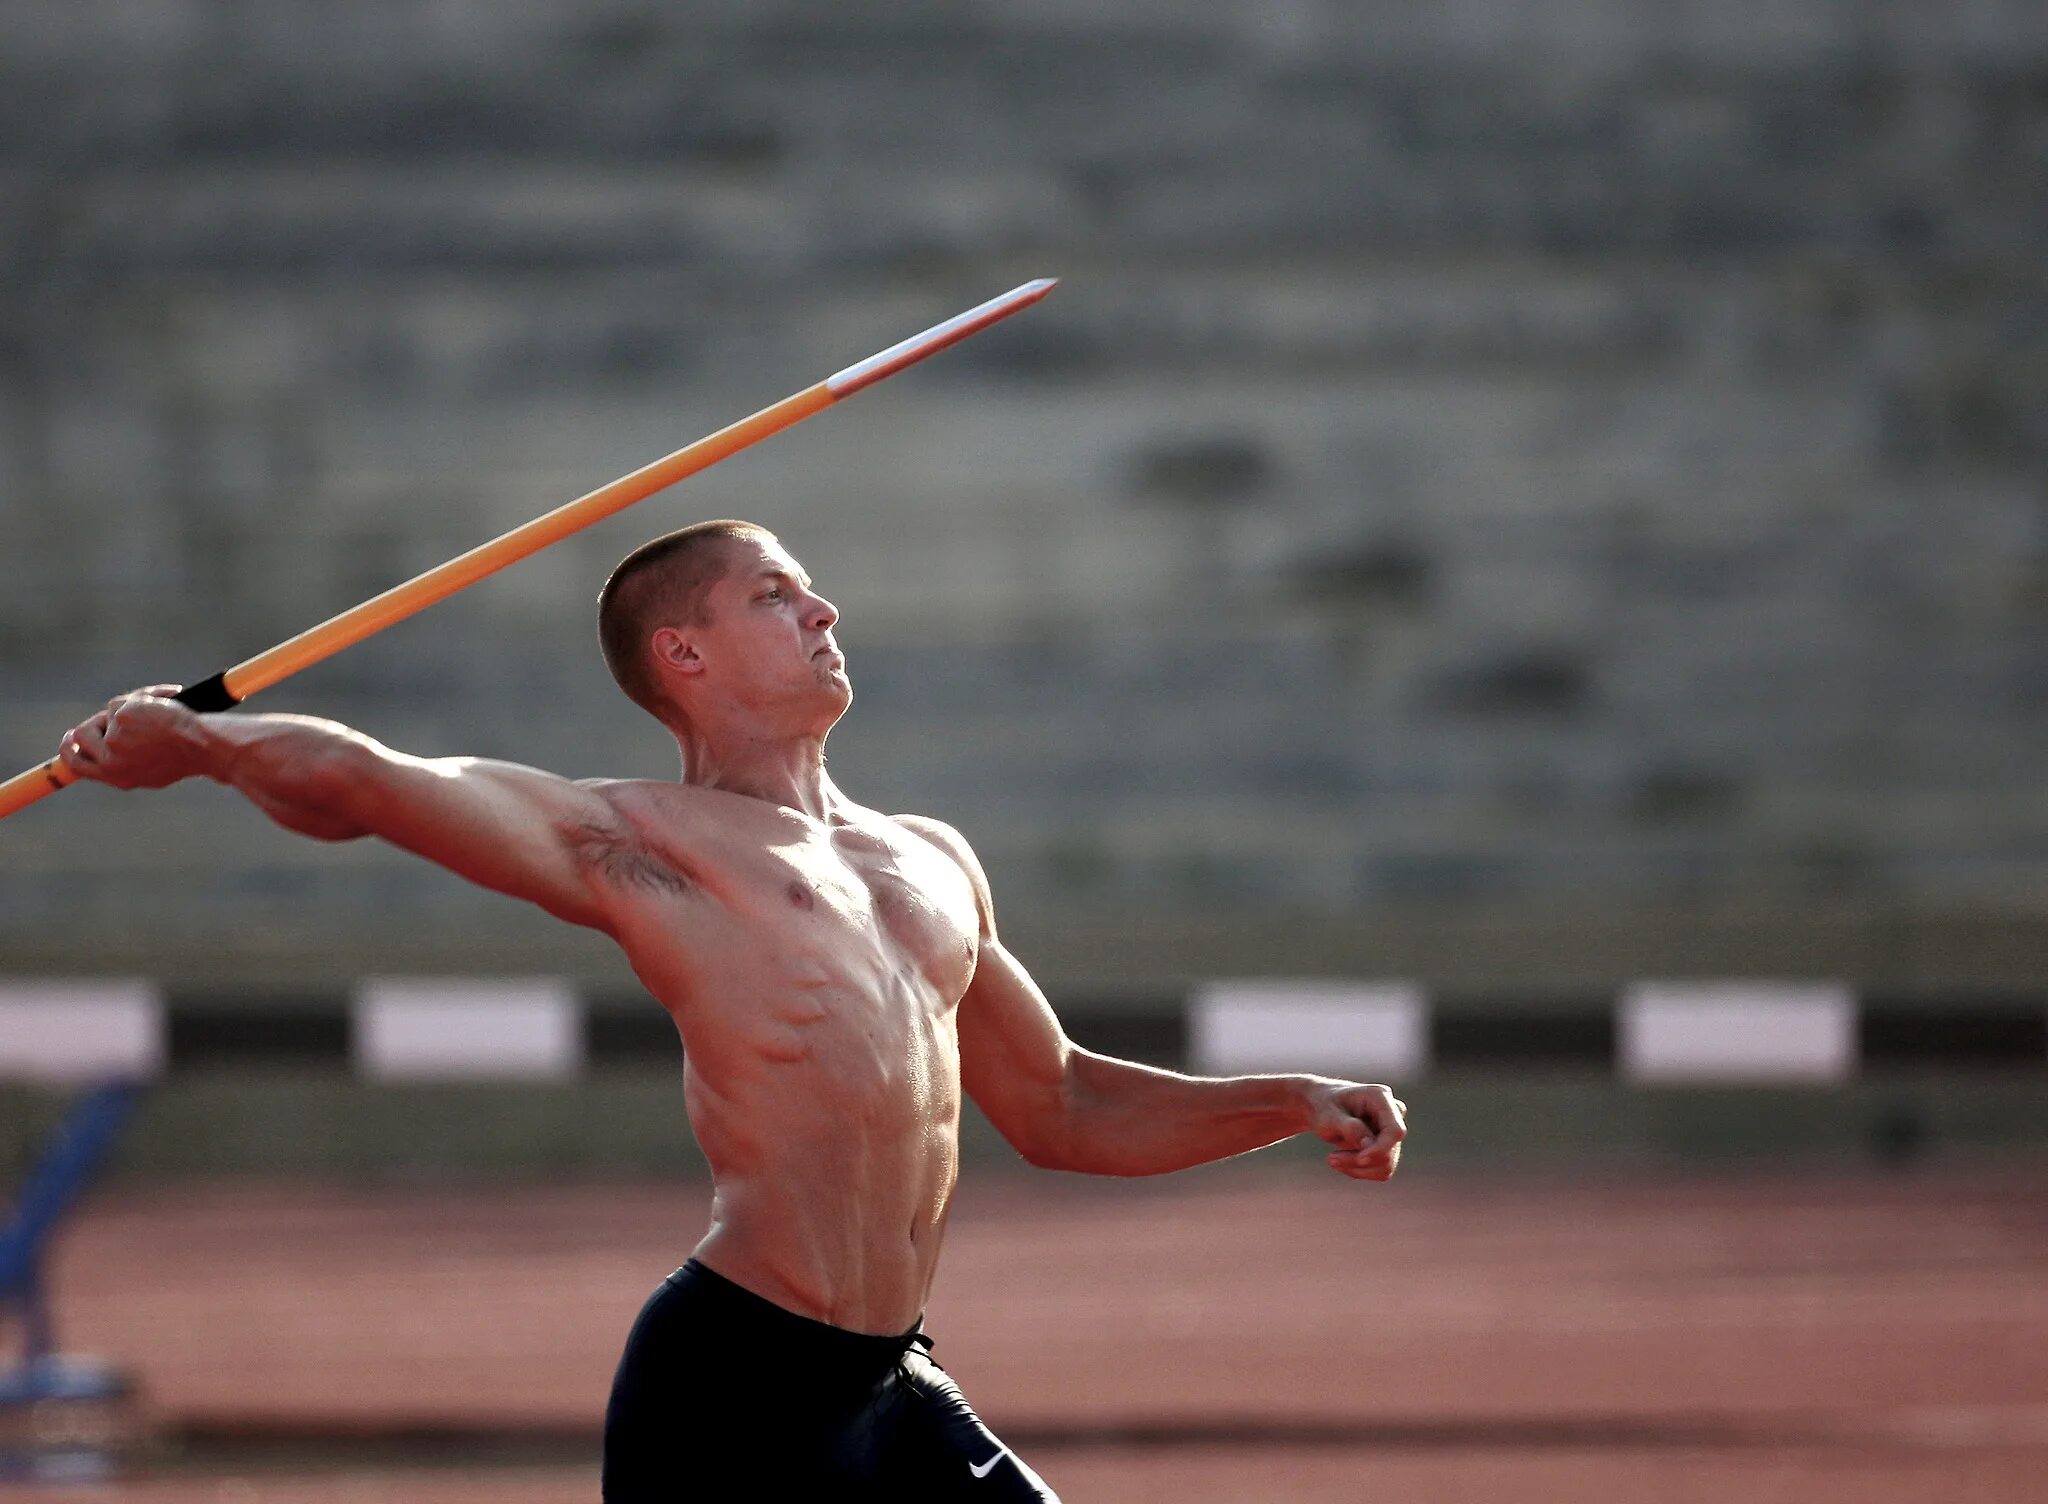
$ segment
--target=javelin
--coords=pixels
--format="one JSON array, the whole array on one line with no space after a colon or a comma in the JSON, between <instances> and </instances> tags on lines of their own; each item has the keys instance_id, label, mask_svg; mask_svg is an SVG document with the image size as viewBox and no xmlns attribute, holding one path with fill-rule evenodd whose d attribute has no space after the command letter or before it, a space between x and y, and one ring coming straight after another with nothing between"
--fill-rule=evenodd
<instances>
[{"instance_id":1,"label":"javelin","mask_svg":"<svg viewBox=\"0 0 2048 1504\"><path fill-rule=\"evenodd\" d=\"M182 688L174 698L198 712L221 711L454 594L481 579L726 458L975 333L1046 296L1057 280L1038 278L850 366L817 383L423 573L210 678ZM69 785L77 777L55 758L0 783L0 819Z\"/></svg>"}]
</instances>

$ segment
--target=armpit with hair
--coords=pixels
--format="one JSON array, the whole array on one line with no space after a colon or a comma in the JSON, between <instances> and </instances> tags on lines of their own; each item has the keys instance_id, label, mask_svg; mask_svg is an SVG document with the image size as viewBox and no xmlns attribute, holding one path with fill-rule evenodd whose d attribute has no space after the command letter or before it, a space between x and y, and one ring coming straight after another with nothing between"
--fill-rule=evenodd
<instances>
[{"instance_id":1,"label":"armpit with hair","mask_svg":"<svg viewBox=\"0 0 2048 1504\"><path fill-rule=\"evenodd\" d=\"M690 878L623 823L584 822L569 829L568 843L580 865L615 885L659 892L682 893L693 887Z\"/></svg>"}]
</instances>

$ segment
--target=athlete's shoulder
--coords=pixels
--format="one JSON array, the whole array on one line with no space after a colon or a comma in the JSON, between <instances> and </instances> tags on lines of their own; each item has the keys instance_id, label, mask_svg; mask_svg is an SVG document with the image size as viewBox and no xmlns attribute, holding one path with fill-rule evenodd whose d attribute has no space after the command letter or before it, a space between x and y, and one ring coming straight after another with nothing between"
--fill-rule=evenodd
<instances>
[{"instance_id":1,"label":"athlete's shoulder","mask_svg":"<svg viewBox=\"0 0 2048 1504\"><path fill-rule=\"evenodd\" d=\"M935 845L962 862L973 862L978 866L971 847L962 834L954 827L933 817L911 813L899 813L886 817L893 823Z\"/></svg>"},{"instance_id":2,"label":"athlete's shoulder","mask_svg":"<svg viewBox=\"0 0 2048 1504\"><path fill-rule=\"evenodd\" d=\"M919 837L951 858L964 872L975 891L979 906L986 912L991 906L990 890L986 874L971 846L959 831L947 823L928 816L903 813L889 816L893 823Z\"/></svg>"}]
</instances>

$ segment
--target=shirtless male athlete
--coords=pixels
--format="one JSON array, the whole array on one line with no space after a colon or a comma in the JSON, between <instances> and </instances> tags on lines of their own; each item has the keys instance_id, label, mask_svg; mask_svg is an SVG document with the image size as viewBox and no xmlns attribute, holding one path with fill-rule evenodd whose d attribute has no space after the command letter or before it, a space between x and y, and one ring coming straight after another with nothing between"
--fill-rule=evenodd
<instances>
[{"instance_id":1,"label":"shirtless male athlete","mask_svg":"<svg viewBox=\"0 0 2048 1504\"><path fill-rule=\"evenodd\" d=\"M1311 1131L1332 1145L1329 1166L1354 1179L1385 1181L1399 1162L1404 1108L1385 1087L1303 1075L1199 1079L1098 1055L1070 1043L1042 993L998 939L987 880L965 840L936 819L879 813L847 799L825 771L823 743L852 700L832 607L768 529L726 520L688 527L640 547L618 566L600 595L600 643L619 685L677 739L682 781L569 780L502 761L406 756L337 723L286 715L200 716L170 700L165 685L123 696L63 738L61 759L77 775L124 788L150 788L201 775L233 787L285 828L329 841L376 835L475 881L612 936L683 1038L688 1115L715 1177L712 1226L689 1260L647 1301L628 1338L605 1419L604 1496L612 1504L737 1496L715 1480L738 1467L751 1499L1054 1500L1052 1491L984 1427L930 1354L921 1326L958 1170L958 1122L963 1089L1031 1164L1111 1176L1172 1172Z\"/></svg>"}]
</instances>

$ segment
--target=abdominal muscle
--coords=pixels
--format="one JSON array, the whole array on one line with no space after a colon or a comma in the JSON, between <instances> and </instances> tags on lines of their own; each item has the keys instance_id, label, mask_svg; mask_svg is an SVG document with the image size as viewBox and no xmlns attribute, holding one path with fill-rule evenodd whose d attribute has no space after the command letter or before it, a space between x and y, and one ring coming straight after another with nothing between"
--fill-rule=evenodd
<instances>
[{"instance_id":1,"label":"abdominal muscle","mask_svg":"<svg viewBox=\"0 0 2048 1504\"><path fill-rule=\"evenodd\" d=\"M695 1252L715 1272L795 1313L857 1332L897 1335L917 1322L929 1293L957 1171L961 1086L956 1011L975 969L977 926L972 889L954 861L881 818L831 830L781 815L756 819L731 844L699 840L693 885L618 906L614 932L641 979L675 1018L684 1043L689 1117L716 1183L712 1227Z\"/></svg>"},{"instance_id":2,"label":"abdominal muscle","mask_svg":"<svg viewBox=\"0 0 2048 1504\"><path fill-rule=\"evenodd\" d=\"M712 1168L715 1188L712 1227L695 1252L709 1268L784 1308L849 1330L879 1334L903 1333L920 1318L932 1283L958 1165L959 1069L952 1005L930 996L929 986L901 981L878 1000L829 988L800 1027L792 1028L770 1008L711 1030L702 1014L686 1020L686 1096L693 1128Z\"/></svg>"}]
</instances>

